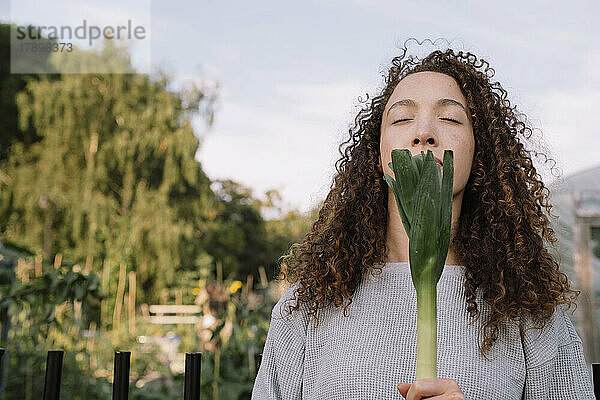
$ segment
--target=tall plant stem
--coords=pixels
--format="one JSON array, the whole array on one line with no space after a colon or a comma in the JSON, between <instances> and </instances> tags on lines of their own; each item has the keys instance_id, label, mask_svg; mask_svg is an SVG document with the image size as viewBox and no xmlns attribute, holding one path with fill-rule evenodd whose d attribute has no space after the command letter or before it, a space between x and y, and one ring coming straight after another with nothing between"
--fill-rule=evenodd
<instances>
[{"instance_id":1,"label":"tall plant stem","mask_svg":"<svg viewBox=\"0 0 600 400\"><path fill-rule=\"evenodd\" d=\"M429 284L422 285L417 292L417 362L416 379L433 377L437 377L437 294L437 283L433 285Z\"/></svg>"}]
</instances>

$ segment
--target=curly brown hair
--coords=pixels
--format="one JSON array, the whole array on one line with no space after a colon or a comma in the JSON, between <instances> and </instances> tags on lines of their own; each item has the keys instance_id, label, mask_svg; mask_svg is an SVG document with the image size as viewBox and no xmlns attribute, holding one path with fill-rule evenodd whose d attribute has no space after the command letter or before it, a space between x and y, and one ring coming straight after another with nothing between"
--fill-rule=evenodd
<instances>
[{"instance_id":1,"label":"curly brown hair","mask_svg":"<svg viewBox=\"0 0 600 400\"><path fill-rule=\"evenodd\" d=\"M484 356L498 337L501 324L508 320L519 321L524 316L529 316L542 328L550 320L558 304L574 305L580 291L570 290L568 276L560 271L558 263L544 246L544 240L555 246L558 241L543 208L552 216L548 197L550 193L543 183L519 137L531 138L532 130L523 114L512 107L500 83L490 81L495 72L486 61L468 52L448 50L435 50L421 60L410 55L405 59L407 49L405 41L401 55L393 58L381 94L371 99L359 112L349 133L350 137L339 146L341 157L336 163L336 172L330 190L319 211L318 217L301 243L294 243L282 258L280 278L291 284L299 282L295 307L289 306L290 313L303 305L318 324L317 311L331 304L340 307L345 299L350 301L344 307L344 316L357 287L367 273L381 270L387 250L386 245L388 186L378 168L380 153L380 126L385 105L399 81L407 75L422 71L440 72L455 78L471 109L475 146L472 170L465 188L459 225L451 243L459 260L463 260L465 267L464 292L470 317L478 316L476 293L479 288L483 299L490 307L491 313L482 328L485 336L479 352Z\"/></svg>"}]
</instances>

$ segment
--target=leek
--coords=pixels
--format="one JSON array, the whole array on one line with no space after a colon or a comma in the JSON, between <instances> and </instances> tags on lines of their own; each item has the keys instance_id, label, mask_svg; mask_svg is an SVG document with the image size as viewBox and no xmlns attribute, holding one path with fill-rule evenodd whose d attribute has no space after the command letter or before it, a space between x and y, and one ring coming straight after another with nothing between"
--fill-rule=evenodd
<instances>
[{"instance_id":1,"label":"leek","mask_svg":"<svg viewBox=\"0 0 600 400\"><path fill-rule=\"evenodd\" d=\"M413 158L409 149L394 149L391 153L392 162L388 164L396 179L385 173L384 178L393 191L400 216L409 240L409 261L412 279L417 295L417 362L416 379L433 377L437 377L437 284L444 268L450 242L453 188L453 150L444 150L443 177L430 149Z\"/></svg>"}]
</instances>

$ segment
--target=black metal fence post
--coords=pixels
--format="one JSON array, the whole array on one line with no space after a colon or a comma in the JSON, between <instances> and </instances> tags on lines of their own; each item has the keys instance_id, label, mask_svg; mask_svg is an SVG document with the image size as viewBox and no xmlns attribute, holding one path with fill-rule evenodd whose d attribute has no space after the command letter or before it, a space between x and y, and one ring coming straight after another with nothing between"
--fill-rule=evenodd
<instances>
[{"instance_id":1,"label":"black metal fence post","mask_svg":"<svg viewBox=\"0 0 600 400\"><path fill-rule=\"evenodd\" d=\"M202 354L200 351L195 353L186 353L185 368L184 400L200 400L201 368L201 358Z\"/></svg>"},{"instance_id":2,"label":"black metal fence post","mask_svg":"<svg viewBox=\"0 0 600 400\"><path fill-rule=\"evenodd\" d=\"M112 400L127 400L128 398L129 381L130 359L131 352L127 351L115 351L114 367L113 395Z\"/></svg>"},{"instance_id":3,"label":"black metal fence post","mask_svg":"<svg viewBox=\"0 0 600 400\"><path fill-rule=\"evenodd\" d=\"M54 351L48 351L45 375L45 382L43 400L59 400L62 370L63 355L65 351L59 350Z\"/></svg>"},{"instance_id":4,"label":"black metal fence post","mask_svg":"<svg viewBox=\"0 0 600 400\"><path fill-rule=\"evenodd\" d=\"M593 388L596 399L600 399L600 363L592 363L592 372Z\"/></svg>"},{"instance_id":5,"label":"black metal fence post","mask_svg":"<svg viewBox=\"0 0 600 400\"><path fill-rule=\"evenodd\" d=\"M4 370L3 363L4 359L3 357L6 349L4 348L0 348L0 398L2 398L4 394L4 380L3 378L4 374Z\"/></svg>"}]
</instances>

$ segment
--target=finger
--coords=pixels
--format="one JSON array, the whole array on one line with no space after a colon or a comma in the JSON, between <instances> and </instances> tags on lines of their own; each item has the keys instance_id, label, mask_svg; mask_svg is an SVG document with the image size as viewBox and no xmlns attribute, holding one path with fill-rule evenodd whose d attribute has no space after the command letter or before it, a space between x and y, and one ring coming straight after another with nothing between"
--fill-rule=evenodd
<instances>
[{"instance_id":1,"label":"finger","mask_svg":"<svg viewBox=\"0 0 600 400\"><path fill-rule=\"evenodd\" d=\"M461 393L455 392L451 392L449 393L445 393L441 395L438 396L426 397L426 400L465 400L465 396Z\"/></svg>"},{"instance_id":2,"label":"finger","mask_svg":"<svg viewBox=\"0 0 600 400\"><path fill-rule=\"evenodd\" d=\"M407 400L426 398L433 396L443 395L448 391L449 387L449 381L451 381L447 379L433 378L422 378L413 382L407 394Z\"/></svg>"},{"instance_id":3,"label":"finger","mask_svg":"<svg viewBox=\"0 0 600 400\"><path fill-rule=\"evenodd\" d=\"M397 388L401 395L405 398L407 398L406 397L411 385L408 383L400 382L399 384L398 382Z\"/></svg>"}]
</instances>

